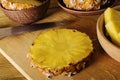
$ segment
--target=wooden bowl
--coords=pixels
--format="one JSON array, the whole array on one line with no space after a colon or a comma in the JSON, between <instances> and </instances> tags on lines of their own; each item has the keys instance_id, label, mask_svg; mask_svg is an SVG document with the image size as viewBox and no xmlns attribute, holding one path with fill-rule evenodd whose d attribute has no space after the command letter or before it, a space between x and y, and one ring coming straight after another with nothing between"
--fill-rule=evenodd
<instances>
[{"instance_id":1,"label":"wooden bowl","mask_svg":"<svg viewBox=\"0 0 120 80\"><path fill-rule=\"evenodd\" d=\"M97 25L97 36L100 43L102 47L109 56L111 56L111 57L119 62L120 62L120 47L119 47L111 42L106 36L105 33L106 33L105 30L104 15L103 14L98 18ZM120 8L120 7L119 6L119 8Z\"/></svg>"},{"instance_id":2,"label":"wooden bowl","mask_svg":"<svg viewBox=\"0 0 120 80\"><path fill-rule=\"evenodd\" d=\"M2 11L4 12L6 16L7 16L12 20L18 23L23 24L29 24L39 20L43 18L44 17L46 12L47 12L50 2L50 0L48 0L44 1L40 6L33 7L28 9L16 10L9 10L2 7L2 4L1 7Z\"/></svg>"},{"instance_id":3,"label":"wooden bowl","mask_svg":"<svg viewBox=\"0 0 120 80\"><path fill-rule=\"evenodd\" d=\"M101 9L92 11L88 11L78 10L67 8L63 1L64 0L59 0L57 1L59 6L65 11L71 14L79 16L83 16L96 15L101 13L105 11L104 10L108 7L113 6L113 4L114 4L116 0L110 0L110 3L107 4L102 7Z\"/></svg>"}]
</instances>

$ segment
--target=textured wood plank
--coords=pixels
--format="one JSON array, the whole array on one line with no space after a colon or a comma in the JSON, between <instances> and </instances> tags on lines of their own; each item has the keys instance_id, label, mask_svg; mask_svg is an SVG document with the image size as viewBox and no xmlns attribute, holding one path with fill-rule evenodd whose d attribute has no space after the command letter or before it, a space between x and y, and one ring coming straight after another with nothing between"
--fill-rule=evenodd
<instances>
[{"instance_id":1,"label":"textured wood plank","mask_svg":"<svg viewBox=\"0 0 120 80\"><path fill-rule=\"evenodd\" d=\"M99 16L78 17L68 14L61 10L57 10L56 12L44 19L38 22L48 22L50 19L51 23L53 21L61 21L72 20L72 22L71 23L64 26L56 26L56 28L58 27L75 28L81 31L86 33L90 36L93 41L95 45L94 44L95 50L94 54L95 56L93 62L89 67L82 71L78 74L72 77L73 80L80 80L78 79L86 80L90 79L97 80L112 80L114 79L119 80L120 78L120 68L119 70L120 63L117 62L112 59L107 55L105 53L101 48L97 40L96 33L96 21L98 17ZM42 80L46 80L45 76L44 76L37 71L37 70L30 67L30 64L27 58L26 57L27 53L29 53L29 47L32 43L33 41L41 31L34 31L36 32L28 33L16 36L12 36L5 38L0 41L0 45L1 49L5 52L0 51L3 53L8 55L15 63L11 62L20 72L30 80L31 77L33 80L38 80L38 79ZM57 79L64 80L70 80L70 78L64 77L58 76L60 77L56 77L52 79L55 80L59 80ZM9 59L10 58L6 57L7 58ZM18 66L20 66L20 67L16 67ZM23 71L20 70L22 69ZM26 76L27 73L28 75ZM17 63L17 66L16 65ZM24 71L26 72L23 72Z\"/></svg>"},{"instance_id":2,"label":"textured wood plank","mask_svg":"<svg viewBox=\"0 0 120 80\"><path fill-rule=\"evenodd\" d=\"M0 53L0 80L27 80L22 76L24 75L22 75L8 62Z\"/></svg>"},{"instance_id":3,"label":"textured wood plank","mask_svg":"<svg viewBox=\"0 0 120 80\"><path fill-rule=\"evenodd\" d=\"M69 14L65 12L59 8L57 6L54 2L53 0L52 0L55 5L56 6L51 6L45 18L37 22L38 23L49 22L66 21L70 22L70 23L64 26L57 26L54 28L74 28L79 30L88 34L93 41L95 50L94 51L93 61L91 65L76 75L70 78L61 76L55 77L54 76L53 80L120 80L120 63L119 63L108 56L103 50L99 44L97 39L96 32L96 22L99 15L95 16L86 16L88 17L82 16L76 16ZM41 30L39 31L35 31L30 33L26 33L21 35L7 37L0 40L0 51L25 77L30 80L47 80L45 76L38 72L39 71L35 69L30 67L30 63L28 59L26 57L27 53L29 53L29 47L32 43L35 38L40 34ZM15 69L11 68L10 64L1 56L0 57L0 80L25 80L25 78L20 75ZM10 20L0 11L0 27L6 27L10 26L10 27L14 26L19 25ZM7 69L8 68L10 69Z\"/></svg>"}]
</instances>

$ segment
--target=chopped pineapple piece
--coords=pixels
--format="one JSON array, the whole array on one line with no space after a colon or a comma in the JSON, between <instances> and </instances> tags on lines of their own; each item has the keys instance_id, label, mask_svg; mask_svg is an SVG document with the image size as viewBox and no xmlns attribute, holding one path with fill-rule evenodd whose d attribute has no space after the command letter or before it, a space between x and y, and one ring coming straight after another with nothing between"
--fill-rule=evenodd
<instances>
[{"instance_id":1,"label":"chopped pineapple piece","mask_svg":"<svg viewBox=\"0 0 120 80\"><path fill-rule=\"evenodd\" d=\"M119 31L120 33L119 29L118 29L114 26L119 26L113 23L114 22L110 22L106 24L106 29L108 33L112 40L115 44L120 46L120 40ZM120 24L119 25L120 27ZM112 27L111 28L111 26L112 26Z\"/></svg>"},{"instance_id":2,"label":"chopped pineapple piece","mask_svg":"<svg viewBox=\"0 0 120 80\"><path fill-rule=\"evenodd\" d=\"M104 13L105 25L107 32L111 38L113 43L114 43L119 46L120 46L120 11L114 10L116 9L108 8Z\"/></svg>"},{"instance_id":3,"label":"chopped pineapple piece","mask_svg":"<svg viewBox=\"0 0 120 80\"><path fill-rule=\"evenodd\" d=\"M30 49L30 55L32 59L39 67L51 69L58 69L58 70L63 68L67 66L69 66L69 64L76 64L81 61L85 58L89 56L93 49L92 41L90 40L89 36L88 36L84 33L82 33L76 30L70 29L51 29L53 30L46 31L40 34L34 42Z\"/></svg>"},{"instance_id":4,"label":"chopped pineapple piece","mask_svg":"<svg viewBox=\"0 0 120 80\"><path fill-rule=\"evenodd\" d=\"M116 10L112 8L107 8L104 13L105 22L106 24L110 21L120 21L120 11Z\"/></svg>"}]
</instances>

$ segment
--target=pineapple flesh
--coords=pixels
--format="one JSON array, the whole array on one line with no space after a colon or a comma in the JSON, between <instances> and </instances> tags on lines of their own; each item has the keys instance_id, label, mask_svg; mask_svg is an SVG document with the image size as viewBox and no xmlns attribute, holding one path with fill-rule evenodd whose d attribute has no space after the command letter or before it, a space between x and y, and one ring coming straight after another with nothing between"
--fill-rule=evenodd
<instances>
[{"instance_id":1,"label":"pineapple flesh","mask_svg":"<svg viewBox=\"0 0 120 80\"><path fill-rule=\"evenodd\" d=\"M114 43L119 46L120 46L120 11L110 8L109 8L104 12L105 26L106 30L112 41Z\"/></svg>"},{"instance_id":2,"label":"pineapple flesh","mask_svg":"<svg viewBox=\"0 0 120 80\"><path fill-rule=\"evenodd\" d=\"M84 59L89 56L93 49L92 41L91 40L88 35L87 35L84 33L80 32L76 30L70 29L52 29L47 31L46 31L40 34L37 38L33 43L33 44L30 48L30 54L31 58L36 65L41 68L44 68L56 70L60 70L67 66L69 66L71 64L76 64Z\"/></svg>"}]
</instances>

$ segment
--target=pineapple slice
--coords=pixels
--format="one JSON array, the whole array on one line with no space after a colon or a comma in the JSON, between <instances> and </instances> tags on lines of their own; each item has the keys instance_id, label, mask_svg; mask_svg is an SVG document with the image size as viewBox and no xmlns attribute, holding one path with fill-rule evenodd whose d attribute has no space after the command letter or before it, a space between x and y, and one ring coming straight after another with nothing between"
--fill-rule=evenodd
<instances>
[{"instance_id":1,"label":"pineapple slice","mask_svg":"<svg viewBox=\"0 0 120 80\"><path fill-rule=\"evenodd\" d=\"M51 30L43 32L44 33L40 34L34 42L32 46L30 48L30 54L31 58L35 63L38 67L42 68L46 69L44 68L55 70L60 70L70 65L71 64L77 64L77 63L82 61L84 59L89 56L93 49L93 47L91 39L84 33L82 33L76 30L70 29L51 29Z\"/></svg>"},{"instance_id":2,"label":"pineapple slice","mask_svg":"<svg viewBox=\"0 0 120 80\"><path fill-rule=\"evenodd\" d=\"M111 38L113 43L114 43L119 46L120 46L120 11L114 10L116 9L108 8L104 13L105 25L107 32Z\"/></svg>"},{"instance_id":3,"label":"pineapple slice","mask_svg":"<svg viewBox=\"0 0 120 80\"><path fill-rule=\"evenodd\" d=\"M111 22L110 22L106 24L106 28L107 32L111 38L113 43L114 43L119 46L120 46L120 29L116 29L119 28L120 28L120 24ZM117 28L117 26L118 26L118 27Z\"/></svg>"},{"instance_id":4,"label":"pineapple slice","mask_svg":"<svg viewBox=\"0 0 120 80\"><path fill-rule=\"evenodd\" d=\"M104 13L105 22L106 24L110 21L115 21L113 22L118 21L120 20L119 16L120 18L120 11L116 10L112 8L107 8Z\"/></svg>"}]
</instances>

